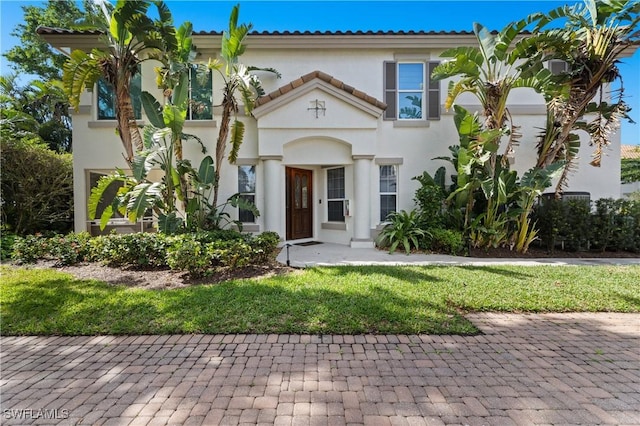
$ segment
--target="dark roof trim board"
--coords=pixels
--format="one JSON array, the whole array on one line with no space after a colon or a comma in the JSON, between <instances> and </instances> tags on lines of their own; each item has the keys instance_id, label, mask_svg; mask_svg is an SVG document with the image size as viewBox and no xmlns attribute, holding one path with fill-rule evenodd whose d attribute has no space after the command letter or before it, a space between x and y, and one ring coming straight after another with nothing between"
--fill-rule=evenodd
<instances>
[{"instance_id":1,"label":"dark roof trim board","mask_svg":"<svg viewBox=\"0 0 640 426\"><path fill-rule=\"evenodd\" d=\"M360 49L387 48L396 50L419 49L430 49L441 50L453 47L478 45L474 33L470 31L375 31L371 30L339 31L254 31L249 32L247 44L252 49ZM46 27L39 27L36 32L53 46L60 49L77 49L90 50L99 40L100 31L91 30L74 30ZM213 31L195 31L192 36L199 52L205 55L213 55L220 50L220 40L223 32Z\"/></svg>"},{"instance_id":2,"label":"dark roof trim board","mask_svg":"<svg viewBox=\"0 0 640 426\"><path fill-rule=\"evenodd\" d=\"M370 30L340 31L257 31L253 30L248 35L275 36L294 36L309 35L338 36L379 35L384 36L395 35L399 36L406 35L473 35L472 31L430 31L420 30L416 31L412 30L408 31L384 31L380 30L376 31ZM37 28L36 32L41 35L56 34L81 35L99 35L103 33L98 30L75 30L42 26ZM221 36L223 32L215 31L194 31L193 35L217 36Z\"/></svg>"},{"instance_id":3,"label":"dark roof trim board","mask_svg":"<svg viewBox=\"0 0 640 426\"><path fill-rule=\"evenodd\" d=\"M343 91L382 110L387 109L387 104L373 97L350 86L326 73L316 70L296 79L272 92L257 99L255 103L256 107L260 107L313 80L318 79L327 83L334 87Z\"/></svg>"}]
</instances>

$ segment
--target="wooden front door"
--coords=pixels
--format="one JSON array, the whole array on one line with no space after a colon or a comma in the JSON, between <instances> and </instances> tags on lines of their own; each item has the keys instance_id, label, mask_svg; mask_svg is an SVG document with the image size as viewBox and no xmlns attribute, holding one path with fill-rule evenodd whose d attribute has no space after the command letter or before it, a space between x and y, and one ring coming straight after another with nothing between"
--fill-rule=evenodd
<instances>
[{"instance_id":1,"label":"wooden front door","mask_svg":"<svg viewBox=\"0 0 640 426\"><path fill-rule=\"evenodd\" d=\"M292 168L286 167L286 236L287 240L292 240L313 237L312 218L313 199L312 196L312 171L303 169Z\"/></svg>"}]
</instances>

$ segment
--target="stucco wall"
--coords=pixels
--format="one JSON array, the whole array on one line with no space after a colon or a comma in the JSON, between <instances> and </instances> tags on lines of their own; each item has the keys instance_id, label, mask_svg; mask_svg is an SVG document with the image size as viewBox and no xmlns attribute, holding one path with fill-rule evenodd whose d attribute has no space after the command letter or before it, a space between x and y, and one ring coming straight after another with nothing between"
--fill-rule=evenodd
<instances>
[{"instance_id":1,"label":"stucco wall","mask_svg":"<svg viewBox=\"0 0 640 426\"><path fill-rule=\"evenodd\" d=\"M404 127L375 115L359 104L357 99L316 84L281 102L271 111L257 118L241 117L246 124L245 138L238 158L256 164L256 203L259 210L264 211L265 200L272 192L280 198L280 204L284 206L284 190L274 191L274 186L284 186L284 168L288 165L301 165L314 171L315 205L314 237L346 244L352 236L352 217L346 220L346 231L323 229L321 225L323 214L324 171L328 165L345 165L348 174L353 174L352 159L354 155L371 155L375 158L400 158L398 178L398 209L411 210L414 206L413 197L418 184L411 179L426 170L432 173L439 167L449 163L432 158L449 155L448 147L459 142L451 113L443 110L440 120L429 121L418 127ZM277 69L282 75L281 80L266 72L258 72L267 93L314 70L320 70L373 97L383 101L383 62L412 57L428 60L438 60L439 50L427 50L377 49L312 49L248 50L241 60L246 64ZM81 110L73 115L74 139L74 182L76 211L75 220L76 230L86 230L86 170L124 168L123 151L113 122L97 122L94 95L88 92L83 98ZM592 198L620 196L619 135L615 135L599 169L589 165L591 150L583 136L578 169L571 176L568 191L590 191ZM532 91L516 89L509 102L516 124L521 126L522 140L516 151L515 169L521 174L534 164L536 137L545 121L543 99ZM219 111L214 108L214 121L187 123L185 131L200 136L212 155L218 131ZM379 223L378 167L373 161L370 170L370 228L374 230ZM225 162L222 168L220 200L224 199L237 191L237 168ZM276 182L265 182L264 164L260 159L266 156L281 156L280 173ZM143 89L159 94L152 71L153 63L143 66ZM196 144L185 146L185 156L197 165L202 157ZM221 103L221 80L214 74L214 106ZM317 117L309 104L316 99L324 101L326 110ZM471 108L478 103L471 96L460 98L460 103ZM440 105L445 104L447 81L441 84ZM349 175L346 191L353 191L353 176ZM256 220L260 230L264 230L264 216ZM285 225L283 217L278 232L282 235Z\"/></svg>"}]
</instances>

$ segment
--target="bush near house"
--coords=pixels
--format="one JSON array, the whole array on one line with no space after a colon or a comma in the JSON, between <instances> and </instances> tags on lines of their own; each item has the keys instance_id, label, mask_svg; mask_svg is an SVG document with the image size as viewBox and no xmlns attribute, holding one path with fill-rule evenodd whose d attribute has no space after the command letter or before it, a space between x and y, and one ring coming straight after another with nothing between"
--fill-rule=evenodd
<instances>
[{"instance_id":1,"label":"bush near house","mask_svg":"<svg viewBox=\"0 0 640 426\"><path fill-rule=\"evenodd\" d=\"M45 145L32 141L10 137L2 140L0 153L2 170L1 179L2 198L0 204L3 228L19 235L50 231L65 232L70 231L73 218L73 182L72 159L70 154L60 154L48 149Z\"/></svg>"},{"instance_id":2,"label":"bush near house","mask_svg":"<svg viewBox=\"0 0 640 426\"><path fill-rule=\"evenodd\" d=\"M168 268L178 271L186 271L193 275L202 275L221 267L234 268L268 263L275 258L279 236L273 232L267 232L254 236L233 231L220 231L202 232L169 236L161 233L110 234L91 238L88 233L60 235L49 237L34 235L17 237L14 243L12 257L17 263L32 263L40 259L55 260L58 265L69 265L81 262L100 262L110 266L122 266Z\"/></svg>"},{"instance_id":3,"label":"bush near house","mask_svg":"<svg viewBox=\"0 0 640 426\"><path fill-rule=\"evenodd\" d=\"M628 183L640 181L640 158L622 158L621 161L621 183Z\"/></svg>"},{"instance_id":4,"label":"bush near house","mask_svg":"<svg viewBox=\"0 0 640 426\"><path fill-rule=\"evenodd\" d=\"M576 200L566 201L551 199L545 199L533 209L533 219L537 224L539 231L540 245L550 251L559 249L573 252L593 250L603 251L626 251L640 253L640 201L623 199L598 199L592 206L589 202Z\"/></svg>"}]
</instances>

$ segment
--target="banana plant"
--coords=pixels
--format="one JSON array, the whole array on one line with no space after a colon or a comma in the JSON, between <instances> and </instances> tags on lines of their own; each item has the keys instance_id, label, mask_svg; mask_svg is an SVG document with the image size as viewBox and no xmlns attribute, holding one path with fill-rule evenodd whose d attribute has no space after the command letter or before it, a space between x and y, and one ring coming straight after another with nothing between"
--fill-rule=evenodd
<instances>
[{"instance_id":1,"label":"banana plant","mask_svg":"<svg viewBox=\"0 0 640 426\"><path fill-rule=\"evenodd\" d=\"M449 59L439 64L432 73L432 77L435 81L453 77L461 77L456 81L450 81L445 106L449 110L460 94L470 93L477 97L481 105L484 118L483 127L488 130L498 130L509 137L503 152L503 160L508 155L513 155L514 147L518 145L521 135L508 110L507 101L512 89L535 86L536 80L532 78L531 72L525 74L519 64L523 57L513 53L522 51L513 47L523 41L519 39L520 34L536 17L532 16L527 19L511 23L495 34L479 23L472 24L478 46L457 47L445 50L440 56ZM491 170L495 169L498 156L498 149L490 157ZM493 141L500 146L501 137Z\"/></svg>"},{"instance_id":2,"label":"banana plant","mask_svg":"<svg viewBox=\"0 0 640 426\"><path fill-rule=\"evenodd\" d=\"M231 146L228 158L231 163L235 162L244 137L244 123L238 119L239 105L236 95L240 95L246 116L250 116L253 110L257 98L265 94L258 76L252 73L258 70L265 71L275 74L279 79L280 75L274 68L265 68L249 67L239 63L240 56L245 52L246 48L245 40L251 29L252 24L238 24L239 10L239 5L235 5L231 11L228 29L223 33L221 45L221 59L209 60L208 69L217 71L223 80L223 90L222 113L215 151L216 181L213 190L213 205L217 205L219 188L220 172L226 149L226 144L228 139Z\"/></svg>"},{"instance_id":3,"label":"banana plant","mask_svg":"<svg viewBox=\"0 0 640 426\"><path fill-rule=\"evenodd\" d=\"M80 49L72 51L63 69L63 83L72 108L78 108L81 95L85 89L91 89L101 77L113 86L116 100L115 110L117 130L125 151L124 157L130 165L134 158L135 152L143 149L142 137L136 122L132 104L130 86L132 77L140 71L140 63L150 59L162 59L164 54L176 48L175 30L172 24L171 14L165 3L161 1L118 0L115 6L104 0L95 2L101 13L89 14L88 21L78 25L77 29L101 31L101 45L86 52ZM152 3L156 6L158 18L154 20L147 15L148 10Z\"/></svg>"},{"instance_id":4,"label":"banana plant","mask_svg":"<svg viewBox=\"0 0 640 426\"><path fill-rule=\"evenodd\" d=\"M569 174L575 162L580 144L577 130L586 131L594 148L592 165L599 167L605 147L610 143L611 136L618 128L621 120L628 119L628 106L624 101L622 78L616 65L624 50L640 41L640 2L624 0L585 0L577 5L559 7L545 14L536 14L529 17L538 22L527 45L521 45L517 55L538 57L539 61L561 60L567 63L567 70L553 78L552 84L542 85L542 92L547 100L548 110L547 124L539 140L537 167L543 169L554 163L561 162L565 165L556 187L557 196L567 184ZM613 93L613 103L609 104L603 101L603 92L607 92L607 86L617 80L621 82L619 91ZM589 124L582 122L586 113L595 117Z\"/></svg>"},{"instance_id":5,"label":"banana plant","mask_svg":"<svg viewBox=\"0 0 640 426\"><path fill-rule=\"evenodd\" d=\"M538 232L531 220L530 216L534 203L542 194L544 190L552 185L552 180L556 178L562 174L565 165L562 161L550 165L543 169L535 167L526 172L520 180L517 201L518 211L518 216L516 221L517 229L514 235L515 240L514 245L516 250L521 253L527 253L530 244L537 238Z\"/></svg>"},{"instance_id":6,"label":"banana plant","mask_svg":"<svg viewBox=\"0 0 640 426\"><path fill-rule=\"evenodd\" d=\"M100 229L104 229L116 210L132 222L136 222L152 209L158 217L161 231L176 229L181 226L182 219L177 216L176 199L182 197L176 171L173 165L173 147L170 141L171 128L156 129L150 125L144 128L144 149L137 154L132 161L131 174L127 174L119 168L114 174L102 177L98 182L97 186L92 189L89 199L89 219L96 219L96 211L108 188L115 184L120 185L115 197L103 211L100 220ZM155 182L149 180L149 172L155 168L160 168L164 173L161 181ZM167 218L175 218L170 223Z\"/></svg>"},{"instance_id":7,"label":"banana plant","mask_svg":"<svg viewBox=\"0 0 640 426\"><path fill-rule=\"evenodd\" d=\"M197 170L193 168L189 169L190 190L190 194L186 210L186 227L191 230L208 229L221 229L233 224L242 232L242 222L232 219L230 214L225 210L229 206L236 208L240 208L251 211L257 218L260 214L254 204L242 198L240 193L235 194L228 198L225 202L220 205L216 205L210 202L216 183L216 178L214 159L210 156L206 156L201 162Z\"/></svg>"}]
</instances>

